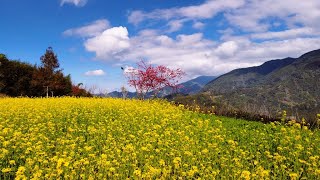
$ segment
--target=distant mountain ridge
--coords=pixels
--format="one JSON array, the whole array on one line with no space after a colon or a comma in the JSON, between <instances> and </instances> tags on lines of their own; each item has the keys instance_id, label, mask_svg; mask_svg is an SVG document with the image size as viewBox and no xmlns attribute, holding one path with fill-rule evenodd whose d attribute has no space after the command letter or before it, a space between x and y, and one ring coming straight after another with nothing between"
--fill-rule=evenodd
<instances>
[{"instance_id":1,"label":"distant mountain ridge","mask_svg":"<svg viewBox=\"0 0 320 180\"><path fill-rule=\"evenodd\" d=\"M217 78L213 80L206 85L203 90L205 91L209 89L212 91L220 93L231 92L235 89L249 87L255 84L259 84L260 78L262 78L267 75L273 72L294 62L297 59L288 57L289 58L268 61L259 66L257 66L245 68L236 69ZM228 79L228 81L224 80Z\"/></svg>"},{"instance_id":2,"label":"distant mountain ridge","mask_svg":"<svg viewBox=\"0 0 320 180\"><path fill-rule=\"evenodd\" d=\"M198 77L190 80L180 84L178 85L182 87L178 89L178 93L187 94L195 94L199 92L208 82L212 81L215 77L216 76L200 76ZM163 91L158 95L161 97L168 95L170 95L172 92L171 88L164 88ZM117 91L113 91L113 92L107 94L111 97L122 97L122 93ZM136 92L128 92L128 93L127 97L130 98L136 97L137 96ZM150 92L152 93L147 94L147 97L149 97L154 93Z\"/></svg>"},{"instance_id":3,"label":"distant mountain ridge","mask_svg":"<svg viewBox=\"0 0 320 180\"><path fill-rule=\"evenodd\" d=\"M198 93L199 92L200 92L205 85L216 78L215 76L199 76L199 77L192 79L183 83L179 84L181 87L182 88L178 89L178 93L185 94L189 94L189 95ZM171 90L170 89L168 93L164 93L164 95L169 95Z\"/></svg>"},{"instance_id":4,"label":"distant mountain ridge","mask_svg":"<svg viewBox=\"0 0 320 180\"><path fill-rule=\"evenodd\" d=\"M217 78L209 83L203 88L202 92L207 93L217 98L233 107L240 109L244 109L247 111L254 111L251 113L263 113L267 114L279 112L281 110L288 110L293 115L304 116L308 116L311 114L320 113L320 49L306 53L298 58L288 58L268 61L260 66L238 69L232 71Z\"/></svg>"}]
</instances>

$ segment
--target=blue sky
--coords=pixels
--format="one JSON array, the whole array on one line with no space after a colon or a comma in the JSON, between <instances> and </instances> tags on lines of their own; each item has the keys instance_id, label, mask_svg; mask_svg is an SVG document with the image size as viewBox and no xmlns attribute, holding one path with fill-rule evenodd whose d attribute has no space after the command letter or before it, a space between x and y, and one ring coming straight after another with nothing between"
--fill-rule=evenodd
<instances>
[{"instance_id":1,"label":"blue sky","mask_svg":"<svg viewBox=\"0 0 320 180\"><path fill-rule=\"evenodd\" d=\"M122 0L114 1L92 0L30 0L26 1L16 0L0 0L0 23L0 53L4 53L11 59L18 59L32 63L40 63L39 57L44 54L46 48L52 46L57 55L65 74L71 74L74 83L83 83L88 87L95 87L97 91L108 91L119 90L121 86L126 84L120 68L133 66L138 61L142 59L147 60L154 64L164 65L174 68L182 68L187 74L185 80L201 75L220 75L236 68L259 65L268 60L289 57L296 57L308 51L320 48L320 24L320 0L303 1L299 0L159 0Z\"/></svg>"}]
</instances>

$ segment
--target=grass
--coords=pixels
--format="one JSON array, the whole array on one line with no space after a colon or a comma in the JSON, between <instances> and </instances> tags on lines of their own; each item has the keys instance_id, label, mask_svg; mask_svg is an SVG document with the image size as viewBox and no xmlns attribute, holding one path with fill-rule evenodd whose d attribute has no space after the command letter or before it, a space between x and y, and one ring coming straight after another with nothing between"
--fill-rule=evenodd
<instances>
[{"instance_id":1,"label":"grass","mask_svg":"<svg viewBox=\"0 0 320 180\"><path fill-rule=\"evenodd\" d=\"M180 179L270 179L297 179L301 178L312 179L320 179L320 131L312 131L305 127L293 122L286 125L272 123L266 124L204 114L188 111L182 106L178 107L164 101L144 101L136 100L80 98L51 98L47 99L9 98L1 98L0 106L0 179L106 179Z\"/></svg>"}]
</instances>

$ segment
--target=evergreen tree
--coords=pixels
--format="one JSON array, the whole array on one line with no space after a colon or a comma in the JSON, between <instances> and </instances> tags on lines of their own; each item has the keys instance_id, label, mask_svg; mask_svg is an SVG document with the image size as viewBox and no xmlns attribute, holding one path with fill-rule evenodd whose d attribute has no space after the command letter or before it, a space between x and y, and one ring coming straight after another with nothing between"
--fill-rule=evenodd
<instances>
[{"instance_id":1,"label":"evergreen tree","mask_svg":"<svg viewBox=\"0 0 320 180\"><path fill-rule=\"evenodd\" d=\"M46 53L42 56L41 57L40 59L42 64L42 68L43 68L48 72L53 73L57 70L56 69L60 67L60 65L58 61L57 55L54 52L52 48L53 47L49 47L46 49Z\"/></svg>"}]
</instances>

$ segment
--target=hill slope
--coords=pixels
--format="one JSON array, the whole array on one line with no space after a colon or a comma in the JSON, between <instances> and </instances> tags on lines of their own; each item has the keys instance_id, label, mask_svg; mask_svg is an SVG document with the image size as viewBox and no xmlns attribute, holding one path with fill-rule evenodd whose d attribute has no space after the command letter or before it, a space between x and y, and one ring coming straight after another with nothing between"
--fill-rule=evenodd
<instances>
[{"instance_id":1,"label":"hill slope","mask_svg":"<svg viewBox=\"0 0 320 180\"><path fill-rule=\"evenodd\" d=\"M277 60L268 61L260 66L233 70L233 71L221 76L207 84L202 91L218 97L221 100L233 107L239 109L254 113L267 114L273 114L282 110L286 109L294 116L298 115L306 117L320 112L320 50L316 50L305 54L298 58L288 58Z\"/></svg>"}]
</instances>

